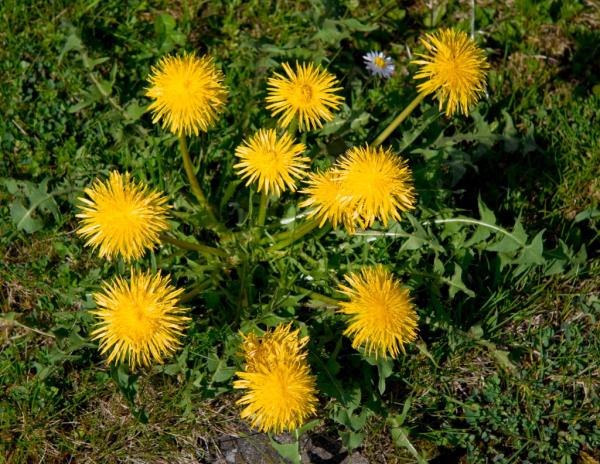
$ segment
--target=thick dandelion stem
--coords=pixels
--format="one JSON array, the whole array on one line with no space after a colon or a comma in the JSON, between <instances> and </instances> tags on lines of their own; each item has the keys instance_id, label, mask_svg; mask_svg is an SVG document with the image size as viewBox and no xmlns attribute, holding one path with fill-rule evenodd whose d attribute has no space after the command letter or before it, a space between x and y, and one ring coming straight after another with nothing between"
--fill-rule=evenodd
<instances>
[{"instance_id":1,"label":"thick dandelion stem","mask_svg":"<svg viewBox=\"0 0 600 464\"><path fill-rule=\"evenodd\" d=\"M290 245L294 242L311 232L320 225L318 220L311 220L306 222L296 229L286 233L275 236L276 243L270 247L270 250L275 251L282 249Z\"/></svg>"},{"instance_id":2,"label":"thick dandelion stem","mask_svg":"<svg viewBox=\"0 0 600 464\"><path fill-rule=\"evenodd\" d=\"M333 298L311 290L305 288L294 284L294 289L302 293L306 293L310 299L324 303L328 305L336 306L340 306L340 300Z\"/></svg>"},{"instance_id":3,"label":"thick dandelion stem","mask_svg":"<svg viewBox=\"0 0 600 464\"><path fill-rule=\"evenodd\" d=\"M28 330L46 337L53 338L57 337L53 334L40 330L36 328L25 325L16 320L11 318L0 317L0 322L4 323L9 327L12 325L20 327L26 330Z\"/></svg>"},{"instance_id":4,"label":"thick dandelion stem","mask_svg":"<svg viewBox=\"0 0 600 464\"><path fill-rule=\"evenodd\" d=\"M211 286L212 282L208 279L198 284L186 293L182 295L179 299L179 303L185 303L189 301L206 290Z\"/></svg>"},{"instance_id":5,"label":"thick dandelion stem","mask_svg":"<svg viewBox=\"0 0 600 464\"><path fill-rule=\"evenodd\" d=\"M269 238L264 238L260 243L275 242L275 243L288 238L292 235L297 233L305 228L309 228L309 231L313 229L320 224L318 219L314 218L312 219L308 219L299 226L295 228L289 228L291 229L276 234Z\"/></svg>"},{"instance_id":6,"label":"thick dandelion stem","mask_svg":"<svg viewBox=\"0 0 600 464\"><path fill-rule=\"evenodd\" d=\"M201 253L219 257L224 258L228 257L228 253L225 251L217 248L202 244L190 242L174 238L164 234L160 236L161 242L171 244L185 250L196 251Z\"/></svg>"},{"instance_id":7,"label":"thick dandelion stem","mask_svg":"<svg viewBox=\"0 0 600 464\"><path fill-rule=\"evenodd\" d=\"M268 194L263 190L261 193L260 203L257 221L257 226L262 227L263 227L265 223L268 203Z\"/></svg>"},{"instance_id":8,"label":"thick dandelion stem","mask_svg":"<svg viewBox=\"0 0 600 464\"><path fill-rule=\"evenodd\" d=\"M421 102L425 98L426 94L424 93L419 93L409 104L379 135L371 145L371 146L375 147L381 145L392 133L412 112Z\"/></svg>"},{"instance_id":9,"label":"thick dandelion stem","mask_svg":"<svg viewBox=\"0 0 600 464\"><path fill-rule=\"evenodd\" d=\"M224 226L221 225L217 219L207 199L204 194L197 178L195 174L192 162L187 145L186 139L184 134L179 134L179 144L183 159L184 168L186 172L190 186L194 195L201 206L203 207L207 214L211 224L221 231L225 230Z\"/></svg>"}]
</instances>

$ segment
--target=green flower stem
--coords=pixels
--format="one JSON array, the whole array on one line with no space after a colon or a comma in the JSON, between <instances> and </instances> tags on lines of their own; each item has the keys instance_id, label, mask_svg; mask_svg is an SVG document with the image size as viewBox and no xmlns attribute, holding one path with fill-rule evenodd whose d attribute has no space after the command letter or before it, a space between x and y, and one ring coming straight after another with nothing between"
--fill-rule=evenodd
<instances>
[{"instance_id":1,"label":"green flower stem","mask_svg":"<svg viewBox=\"0 0 600 464\"><path fill-rule=\"evenodd\" d=\"M211 287L211 283L210 278L196 285L190 290L184 294L179 298L179 303L184 303L189 301L199 294Z\"/></svg>"},{"instance_id":2,"label":"green flower stem","mask_svg":"<svg viewBox=\"0 0 600 464\"><path fill-rule=\"evenodd\" d=\"M264 190L261 192L261 196L259 209L257 221L257 226L262 227L264 226L266 217L268 202L268 195Z\"/></svg>"},{"instance_id":3,"label":"green flower stem","mask_svg":"<svg viewBox=\"0 0 600 464\"><path fill-rule=\"evenodd\" d=\"M182 154L184 167L193 193L201 206L206 211L210 223L217 231L223 233L228 231L217 219L209 203L202 190L198 180L195 174L192 162L187 145L186 139L184 134L179 134L179 144Z\"/></svg>"},{"instance_id":4,"label":"green flower stem","mask_svg":"<svg viewBox=\"0 0 600 464\"><path fill-rule=\"evenodd\" d=\"M297 291L302 293L306 293L308 297L315 301L319 301L326 304L336 306L340 306L340 301L336 299L308 289L302 287L294 284L293 288Z\"/></svg>"},{"instance_id":5,"label":"green flower stem","mask_svg":"<svg viewBox=\"0 0 600 464\"><path fill-rule=\"evenodd\" d=\"M412 112L421 102L425 98L426 94L424 93L419 93L399 115L383 130L371 145L372 147L376 147L382 144L391 134Z\"/></svg>"},{"instance_id":6,"label":"green flower stem","mask_svg":"<svg viewBox=\"0 0 600 464\"><path fill-rule=\"evenodd\" d=\"M202 244L190 242L178 239L164 234L160 236L160 240L164 243L168 243L178 247L185 250L196 251L201 253L223 258L227 258L229 256L227 252L223 250L213 247Z\"/></svg>"},{"instance_id":7,"label":"green flower stem","mask_svg":"<svg viewBox=\"0 0 600 464\"><path fill-rule=\"evenodd\" d=\"M288 233L279 234L274 237L275 243L274 245L270 247L270 250L274 251L282 249L290 245L297 240L306 235L312 231L319 226L319 222L316 220L312 220L306 222L296 229L293 230Z\"/></svg>"},{"instance_id":8,"label":"green flower stem","mask_svg":"<svg viewBox=\"0 0 600 464\"><path fill-rule=\"evenodd\" d=\"M4 317L0 317L0 321L4 324L9 327L12 325L17 326L26 330L28 330L43 336L51 338L56 338L56 336L52 334L24 324L11 317L12 318Z\"/></svg>"},{"instance_id":9,"label":"green flower stem","mask_svg":"<svg viewBox=\"0 0 600 464\"><path fill-rule=\"evenodd\" d=\"M306 227L306 228L310 227L310 231L314 229L313 224L319 225L319 222L317 218L308 219L304 222L299 225L301 226L294 227L274 235L271 237L266 237L260 241L262 242L260 243L277 242L289 238L291 235L296 233ZM311 226L308 225L311 224Z\"/></svg>"}]
</instances>

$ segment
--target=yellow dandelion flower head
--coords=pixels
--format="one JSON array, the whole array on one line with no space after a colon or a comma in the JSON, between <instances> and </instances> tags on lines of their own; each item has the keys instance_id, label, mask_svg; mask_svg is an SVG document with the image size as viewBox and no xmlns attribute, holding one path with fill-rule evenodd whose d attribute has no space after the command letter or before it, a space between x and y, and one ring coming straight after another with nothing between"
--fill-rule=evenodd
<instances>
[{"instance_id":1,"label":"yellow dandelion flower head","mask_svg":"<svg viewBox=\"0 0 600 464\"><path fill-rule=\"evenodd\" d=\"M352 339L352 346L356 349L363 346L368 354L372 353L376 356L396 358L400 351L405 352L404 344L412 341L416 338L418 317L411 301L408 290L402 288L399 282L381 264L373 267L363 268L360 273L352 273L346 277L349 286L341 285L339 290L348 297L349 301L340 303L341 308L339 312L349 316L348 326L344 333Z\"/></svg>"},{"instance_id":2,"label":"yellow dandelion flower head","mask_svg":"<svg viewBox=\"0 0 600 464\"><path fill-rule=\"evenodd\" d=\"M107 363L119 363L127 360L132 369L138 366L149 366L152 362L163 363L163 358L173 353L181 344L182 333L191 319L184 314L188 311L177 306L177 301L183 290L177 289L169 284L170 276L153 275L132 270L129 282L119 277L112 282L103 284L103 291L93 294L98 308L92 312L99 320L95 329L91 334L93 338L99 340L102 355L108 353Z\"/></svg>"},{"instance_id":3,"label":"yellow dandelion flower head","mask_svg":"<svg viewBox=\"0 0 600 464\"><path fill-rule=\"evenodd\" d=\"M426 35L426 39L421 40L429 54L416 54L421 58L412 62L421 66L419 71L415 74L414 79L426 79L418 85L419 92L430 94L434 93L439 102L440 111L446 104L446 114L451 117L457 110L468 116L470 106L475 104L484 92L486 72L489 67L484 53L465 32L451 29L443 29L435 33Z\"/></svg>"},{"instance_id":4,"label":"yellow dandelion flower head","mask_svg":"<svg viewBox=\"0 0 600 464\"><path fill-rule=\"evenodd\" d=\"M285 128L297 117L299 130L308 130L322 127L323 121L329 121L333 119L332 110L337 110L343 102L343 98L334 92L342 90L336 77L321 68L312 64L297 64L294 71L288 63L282 63L286 76L275 72L275 77L269 78L268 83L267 109L271 111L274 117L279 116L279 123Z\"/></svg>"},{"instance_id":5,"label":"yellow dandelion flower head","mask_svg":"<svg viewBox=\"0 0 600 464\"><path fill-rule=\"evenodd\" d=\"M311 375L304 348L309 337L300 338L298 330L291 331L291 324L280 326L260 337L253 335L245 336L242 348L246 363L244 372L237 372L238 379L234 383L234 388L246 390L243 396L238 400L238 404L245 407L240 414L242 418L250 420L252 426L264 432L279 433L283 431L296 429L304 423L307 418L315 414L317 401L315 376Z\"/></svg>"},{"instance_id":6,"label":"yellow dandelion flower head","mask_svg":"<svg viewBox=\"0 0 600 464\"><path fill-rule=\"evenodd\" d=\"M152 73L148 78L150 86L146 91L146 95L154 100L149 107L153 114L153 124L161 120L163 127L167 127L174 134L198 135L200 131L206 131L213 125L217 118L223 111L227 96L227 92L223 82L224 77L221 71L217 69L211 57L207 56L198 57L193 54L184 54L180 56L167 56L162 58L157 67L152 67Z\"/></svg>"},{"instance_id":7,"label":"yellow dandelion flower head","mask_svg":"<svg viewBox=\"0 0 600 464\"><path fill-rule=\"evenodd\" d=\"M119 254L127 261L138 258L148 249L159 243L159 234L169 228L167 221L167 199L159 192L149 190L147 186L133 181L128 172L123 175L113 170L105 183L97 179L92 186L83 190L89 198L78 198L82 203L79 215L80 227L76 232L87 240L86 245L98 248L101 257L111 258Z\"/></svg>"},{"instance_id":8,"label":"yellow dandelion flower head","mask_svg":"<svg viewBox=\"0 0 600 464\"><path fill-rule=\"evenodd\" d=\"M411 171L406 161L394 154L390 148L384 149L380 147L372 148L368 146L350 148L337 163L340 174L339 179L343 196L348 198L346 209L349 216L364 228L370 227L377 218L386 226L390 217L396 220L400 219L400 212L414 209L415 197Z\"/></svg>"},{"instance_id":9,"label":"yellow dandelion flower head","mask_svg":"<svg viewBox=\"0 0 600 464\"><path fill-rule=\"evenodd\" d=\"M274 363L282 354L287 357L302 358L307 355L303 350L310 338L306 337L299 337L299 329L291 331L291 323L287 324L281 324L274 329L266 332L260 337L253 333L246 335L242 334L243 339L242 350L247 371L253 370L255 363Z\"/></svg>"},{"instance_id":10,"label":"yellow dandelion flower head","mask_svg":"<svg viewBox=\"0 0 600 464\"><path fill-rule=\"evenodd\" d=\"M312 209L308 212L308 217L317 217L320 221L320 228L328 221L335 227L340 223L344 223L348 227L352 227L347 214L348 204L351 199L343 194L341 181L339 181L340 173L337 169L330 169L326 171L317 173L311 173L307 182L308 186L301 192L307 195L306 199L300 203L300 207Z\"/></svg>"},{"instance_id":11,"label":"yellow dandelion flower head","mask_svg":"<svg viewBox=\"0 0 600 464\"><path fill-rule=\"evenodd\" d=\"M278 195L287 189L296 191L296 180L305 175L310 159L300 155L307 149L303 143L294 143L293 139L287 132L278 138L276 131L272 129L267 130L261 129L247 141L236 148L236 155L242 160L234 166L241 178L248 178L246 186L256 181L258 191L267 193L272 192Z\"/></svg>"}]
</instances>

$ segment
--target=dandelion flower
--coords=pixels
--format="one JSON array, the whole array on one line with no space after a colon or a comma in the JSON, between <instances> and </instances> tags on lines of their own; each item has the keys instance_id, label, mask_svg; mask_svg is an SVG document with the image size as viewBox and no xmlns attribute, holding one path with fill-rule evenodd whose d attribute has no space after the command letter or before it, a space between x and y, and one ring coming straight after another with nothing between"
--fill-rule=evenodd
<instances>
[{"instance_id":1,"label":"dandelion flower","mask_svg":"<svg viewBox=\"0 0 600 464\"><path fill-rule=\"evenodd\" d=\"M138 366L148 366L153 362L162 363L163 358L173 353L181 344L182 333L191 318L184 315L185 310L177 306L177 300L183 291L168 284L171 277L138 272L131 270L130 282L118 277L111 284L104 284L102 292L93 294L98 308L93 313L99 320L97 327L91 334L94 339L100 339L101 354L109 353L107 362L121 363L127 359L132 369Z\"/></svg>"},{"instance_id":2,"label":"dandelion flower","mask_svg":"<svg viewBox=\"0 0 600 464\"><path fill-rule=\"evenodd\" d=\"M340 90L339 81L331 74L317 66L296 63L296 71L292 70L288 63L282 63L286 76L276 73L274 77L268 79L268 86L267 109L271 110L273 117L279 115L279 123L284 127L290 126L291 121L297 118L300 130L322 127L322 120L329 121L333 119L332 110L338 110L344 98L334 93Z\"/></svg>"},{"instance_id":3,"label":"dandelion flower","mask_svg":"<svg viewBox=\"0 0 600 464\"><path fill-rule=\"evenodd\" d=\"M271 129L267 130L262 129L236 149L236 154L242 161L234 166L241 178L248 178L246 185L257 182L259 192L264 191L268 194L270 190L278 195L285 189L296 190L296 179L303 177L308 167L309 158L300 156L306 148L304 144L296 143L289 134L285 133L278 138L275 130Z\"/></svg>"},{"instance_id":4,"label":"dandelion flower","mask_svg":"<svg viewBox=\"0 0 600 464\"><path fill-rule=\"evenodd\" d=\"M148 79L150 86L146 91L146 95L154 100L149 107L153 114L153 124L162 119L162 125L175 134L199 135L199 131L207 131L209 127L213 125L218 115L223 112L227 94L226 89L223 84L223 74L216 68L211 57L205 56L197 57L193 54L184 54L180 56L167 56L161 59L157 67L152 68L152 74Z\"/></svg>"},{"instance_id":5,"label":"dandelion flower","mask_svg":"<svg viewBox=\"0 0 600 464\"><path fill-rule=\"evenodd\" d=\"M127 261L139 258L148 249L159 243L159 234L168 229L166 199L161 193L148 190L147 186L135 183L127 172L124 176L114 170L105 183L97 179L91 188L86 188L85 192L89 198L78 198L82 202L81 213L77 214L81 224L76 233L87 239L86 245L99 249L100 256L111 258L119 254Z\"/></svg>"},{"instance_id":6,"label":"dandelion flower","mask_svg":"<svg viewBox=\"0 0 600 464\"><path fill-rule=\"evenodd\" d=\"M395 70L395 66L392 61L392 59L381 52L376 52L372 51L363 56L363 60L368 71L373 75L388 79L394 74Z\"/></svg>"},{"instance_id":7,"label":"dandelion flower","mask_svg":"<svg viewBox=\"0 0 600 464\"><path fill-rule=\"evenodd\" d=\"M419 92L426 94L434 94L439 101L440 110L446 105L446 114L451 117L457 110L467 115L471 106L476 103L484 91L486 71L489 67L483 52L465 32L448 29L443 29L435 33L426 35L426 40L421 40L429 54L417 54L421 59L412 62L421 66L420 70L413 78L426 80L418 85Z\"/></svg>"},{"instance_id":8,"label":"dandelion flower","mask_svg":"<svg viewBox=\"0 0 600 464\"><path fill-rule=\"evenodd\" d=\"M343 223L351 227L347 212L351 209L348 203L352 200L342 192L342 185L339 180L340 172L334 168L324 172L310 174L308 182L308 187L301 191L309 197L301 203L299 207L312 208L308 214L308 218L315 217L320 221L319 227L322 227L328 220L334 228L339 223Z\"/></svg>"},{"instance_id":9,"label":"dandelion flower","mask_svg":"<svg viewBox=\"0 0 600 464\"><path fill-rule=\"evenodd\" d=\"M347 302L340 302L341 308L339 312L349 316L348 326L344 333L352 339L352 346L356 349L363 346L368 354L372 353L376 356L396 358L400 351L405 352L404 344L413 341L416 337L418 317L409 296L408 290L401 288L400 284L381 264L374 267L363 268L360 273L352 273L346 277L349 286L340 285L340 290L351 300Z\"/></svg>"},{"instance_id":10,"label":"dandelion flower","mask_svg":"<svg viewBox=\"0 0 600 464\"><path fill-rule=\"evenodd\" d=\"M304 348L308 341L308 337L299 338L299 330L291 331L291 324L279 326L275 329L266 333L260 338L253 334L244 337L242 348L245 359L245 371L235 373L239 379L234 382L234 388L246 390L244 395L238 400L238 404L244 406L240 417L250 420L252 426L264 432L279 433L283 431L296 429L304 423L307 418L315 414L317 402L315 377L311 375Z\"/></svg>"},{"instance_id":11,"label":"dandelion flower","mask_svg":"<svg viewBox=\"0 0 600 464\"><path fill-rule=\"evenodd\" d=\"M411 172L406 162L392 152L390 148L389 149L366 147L354 147L349 149L336 165L340 172L339 180L343 197L348 198L346 210L351 209L348 214L364 228L370 227L376 219L381 220L385 226L390 218L399 220L401 211L406 211L412 209L415 203L415 197Z\"/></svg>"}]
</instances>

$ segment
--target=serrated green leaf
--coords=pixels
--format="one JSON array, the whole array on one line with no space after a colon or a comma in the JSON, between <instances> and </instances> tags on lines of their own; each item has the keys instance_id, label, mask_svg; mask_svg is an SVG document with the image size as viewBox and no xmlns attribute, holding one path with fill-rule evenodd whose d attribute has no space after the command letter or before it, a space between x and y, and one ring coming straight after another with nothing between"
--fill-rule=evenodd
<instances>
[{"instance_id":1,"label":"serrated green leaf","mask_svg":"<svg viewBox=\"0 0 600 464\"><path fill-rule=\"evenodd\" d=\"M403 243L400 249L401 251L410 250L414 250L422 248L427 242L423 239L411 235L410 238Z\"/></svg>"},{"instance_id":2,"label":"serrated green leaf","mask_svg":"<svg viewBox=\"0 0 600 464\"><path fill-rule=\"evenodd\" d=\"M530 265L544 265L546 261L543 256L543 237L544 229L535 236L531 243L526 246L523 250L517 261L519 264Z\"/></svg>"},{"instance_id":3,"label":"serrated green leaf","mask_svg":"<svg viewBox=\"0 0 600 464\"><path fill-rule=\"evenodd\" d=\"M95 102L97 98L87 98L82 101L76 104L69 107L67 111L70 113L75 113L89 106Z\"/></svg>"},{"instance_id":4,"label":"serrated green leaf","mask_svg":"<svg viewBox=\"0 0 600 464\"><path fill-rule=\"evenodd\" d=\"M339 23L346 27L349 31L369 32L378 29L378 25L375 23L368 24L364 24L354 18L344 19L339 21Z\"/></svg>"},{"instance_id":5,"label":"serrated green leaf","mask_svg":"<svg viewBox=\"0 0 600 464\"><path fill-rule=\"evenodd\" d=\"M488 239L491 234L491 232L489 228L478 226L475 231L463 244L463 248L469 248L484 241Z\"/></svg>"},{"instance_id":6,"label":"serrated green leaf","mask_svg":"<svg viewBox=\"0 0 600 464\"><path fill-rule=\"evenodd\" d=\"M456 294L461 291L471 297L475 296L474 292L466 287L462 280L462 269L456 262L454 265L454 273L451 279L443 278L443 281L449 285L449 296L452 300Z\"/></svg>"},{"instance_id":7,"label":"serrated green leaf","mask_svg":"<svg viewBox=\"0 0 600 464\"><path fill-rule=\"evenodd\" d=\"M495 215L486 205L481 198L481 196L478 196L478 208L481 220L491 225L496 225L496 219Z\"/></svg>"},{"instance_id":8,"label":"serrated green leaf","mask_svg":"<svg viewBox=\"0 0 600 464\"><path fill-rule=\"evenodd\" d=\"M125 109L124 113L124 117L130 122L134 122L140 119L146 111L147 107L139 104L137 100L132 100Z\"/></svg>"},{"instance_id":9,"label":"serrated green leaf","mask_svg":"<svg viewBox=\"0 0 600 464\"><path fill-rule=\"evenodd\" d=\"M485 250L500 253L509 254L514 253L520 249L521 245L512 238L510 236L504 235L501 240L485 247Z\"/></svg>"}]
</instances>

